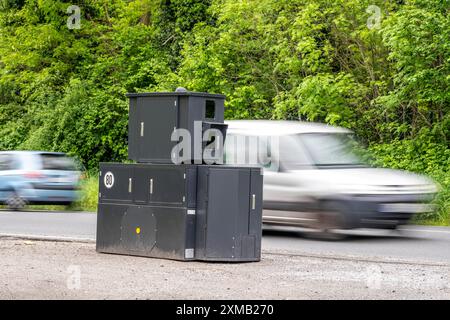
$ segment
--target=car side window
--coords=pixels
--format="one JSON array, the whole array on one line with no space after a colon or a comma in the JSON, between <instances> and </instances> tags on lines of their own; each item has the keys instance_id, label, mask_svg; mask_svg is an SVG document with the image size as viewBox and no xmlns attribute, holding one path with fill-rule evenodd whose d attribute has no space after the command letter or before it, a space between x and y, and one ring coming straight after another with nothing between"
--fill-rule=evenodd
<instances>
[{"instance_id":1,"label":"car side window","mask_svg":"<svg viewBox=\"0 0 450 320\"><path fill-rule=\"evenodd\" d=\"M0 154L0 171L10 170L14 169L14 165L13 156L9 154Z\"/></svg>"},{"instance_id":2,"label":"car side window","mask_svg":"<svg viewBox=\"0 0 450 320\"><path fill-rule=\"evenodd\" d=\"M74 171L76 170L76 166L74 161L70 158L62 155L52 154L41 154L42 168L44 170L63 170Z\"/></svg>"},{"instance_id":3,"label":"car side window","mask_svg":"<svg viewBox=\"0 0 450 320\"><path fill-rule=\"evenodd\" d=\"M228 134L225 143L224 163L236 165L255 165L264 167L266 170L275 171L278 169L272 156L273 140L271 136L253 136L234 134Z\"/></svg>"}]
</instances>

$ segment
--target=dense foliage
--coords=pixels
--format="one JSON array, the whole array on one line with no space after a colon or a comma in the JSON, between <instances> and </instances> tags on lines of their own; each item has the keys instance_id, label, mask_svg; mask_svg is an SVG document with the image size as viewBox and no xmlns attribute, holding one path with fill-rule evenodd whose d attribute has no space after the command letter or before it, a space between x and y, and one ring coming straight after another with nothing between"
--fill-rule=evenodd
<instances>
[{"instance_id":1,"label":"dense foliage","mask_svg":"<svg viewBox=\"0 0 450 320\"><path fill-rule=\"evenodd\" d=\"M126 92L173 90L178 87L227 94L227 118L301 119L325 122L353 129L373 150L378 164L428 173L440 182L444 191L439 201L444 205L437 220L447 220L450 200L450 53L450 4L448 0L206 0L91 0L73 1L51 0L0 0L0 149L42 149L68 152L79 157L88 168L96 168L99 161L124 160L127 156L127 111ZM81 10L81 29L68 28L69 5L78 5Z\"/></svg>"}]
</instances>

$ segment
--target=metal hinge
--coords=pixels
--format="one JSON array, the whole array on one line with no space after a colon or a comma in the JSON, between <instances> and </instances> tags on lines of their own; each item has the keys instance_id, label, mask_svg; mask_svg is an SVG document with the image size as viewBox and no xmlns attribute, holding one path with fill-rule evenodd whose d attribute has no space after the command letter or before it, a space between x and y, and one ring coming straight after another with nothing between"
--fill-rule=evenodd
<instances>
[{"instance_id":1,"label":"metal hinge","mask_svg":"<svg viewBox=\"0 0 450 320\"><path fill-rule=\"evenodd\" d=\"M153 194L153 179L150 179L150 194Z\"/></svg>"}]
</instances>

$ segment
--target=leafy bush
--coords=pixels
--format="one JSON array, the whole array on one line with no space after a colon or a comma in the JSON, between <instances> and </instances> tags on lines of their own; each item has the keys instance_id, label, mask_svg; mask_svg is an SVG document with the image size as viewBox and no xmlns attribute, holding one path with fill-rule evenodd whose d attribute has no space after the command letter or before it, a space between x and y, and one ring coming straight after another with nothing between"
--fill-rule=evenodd
<instances>
[{"instance_id":1,"label":"leafy bush","mask_svg":"<svg viewBox=\"0 0 450 320\"><path fill-rule=\"evenodd\" d=\"M75 205L77 209L85 211L93 212L97 212L98 196L98 192L99 188L98 181L98 175L91 175L85 180L81 183L81 197L79 201Z\"/></svg>"},{"instance_id":2,"label":"leafy bush","mask_svg":"<svg viewBox=\"0 0 450 320\"><path fill-rule=\"evenodd\" d=\"M0 0L0 150L35 149L66 152L79 158L89 170L96 170L100 161L124 161L127 157L127 101L124 93L163 90L173 91L178 85L193 90L227 94L226 119L282 119L315 121L349 127L372 148L379 164L429 174L441 184L443 191L437 201L442 209L431 220L445 222L448 216L448 190L450 130L450 49L448 38L450 31L448 0L408 0L402 1L356 0L84 0L79 2L82 16L80 29L67 29L67 0L38 0L18 1ZM368 22L374 19L369 6L378 5L381 14L375 27L370 27Z\"/></svg>"}]
</instances>

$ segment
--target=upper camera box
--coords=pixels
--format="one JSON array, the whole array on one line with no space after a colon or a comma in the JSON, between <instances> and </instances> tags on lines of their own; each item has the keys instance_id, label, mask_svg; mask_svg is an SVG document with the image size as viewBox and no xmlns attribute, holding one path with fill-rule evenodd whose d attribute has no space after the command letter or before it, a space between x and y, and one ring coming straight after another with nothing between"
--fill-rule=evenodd
<instances>
[{"instance_id":1,"label":"upper camera box","mask_svg":"<svg viewBox=\"0 0 450 320\"><path fill-rule=\"evenodd\" d=\"M209 145L215 145L222 149L227 127L224 123L224 95L193 92L189 92L183 89L172 92L150 93L135 93L126 95L130 100L129 112L128 153L131 160L143 163L192 163L199 164L203 163L203 153L207 144L204 139L207 135L211 139L211 135L205 134L205 130L213 128L222 134L222 139L212 138ZM185 148L183 157L184 161L179 160L180 154L175 147L181 142L189 144L189 148ZM184 140L187 136L179 137L186 132L190 134L188 142ZM176 129L185 129L182 133ZM220 149L216 153L220 155Z\"/></svg>"}]
</instances>

